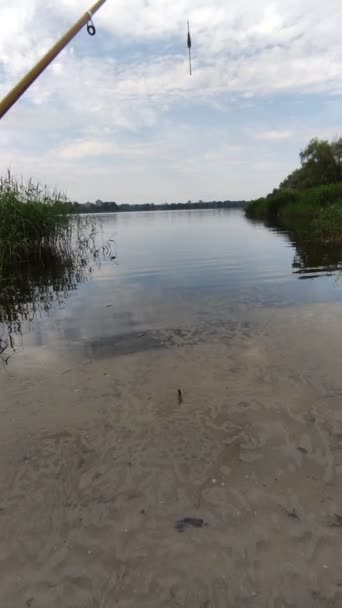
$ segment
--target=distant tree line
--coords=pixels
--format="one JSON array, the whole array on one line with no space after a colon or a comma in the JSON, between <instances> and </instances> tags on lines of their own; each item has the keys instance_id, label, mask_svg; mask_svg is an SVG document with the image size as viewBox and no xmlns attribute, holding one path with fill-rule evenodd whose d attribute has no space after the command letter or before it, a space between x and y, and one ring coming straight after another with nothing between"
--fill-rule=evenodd
<instances>
[{"instance_id":1,"label":"distant tree line","mask_svg":"<svg viewBox=\"0 0 342 608\"><path fill-rule=\"evenodd\" d=\"M68 203L70 210L75 213L98 213L121 212L152 211L164 211L180 210L203 209L225 209L244 208L248 204L244 201L213 201L207 202L201 201L195 202L189 201L185 203L170 203L156 204L152 203L138 204L119 204L115 202L98 200L94 203L88 202L84 204L81 204L77 202L72 203Z\"/></svg>"}]
</instances>

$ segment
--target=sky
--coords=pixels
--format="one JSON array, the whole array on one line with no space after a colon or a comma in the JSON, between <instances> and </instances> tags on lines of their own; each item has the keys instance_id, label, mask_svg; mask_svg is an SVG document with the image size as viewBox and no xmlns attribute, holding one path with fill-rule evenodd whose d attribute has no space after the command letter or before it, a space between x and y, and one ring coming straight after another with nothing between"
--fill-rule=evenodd
<instances>
[{"instance_id":1,"label":"sky","mask_svg":"<svg viewBox=\"0 0 342 608\"><path fill-rule=\"evenodd\" d=\"M93 19L98 32L92 38L83 29L0 122L0 164L2 173L9 169L15 176L34 179L64 192L70 199L84 202L98 199L122 202L174 202L192 200L248 200L268 193L299 164L299 152L312 137L331 138L342 135L342 4L340 0L280 0L206 0L108 0ZM92 0L0 0L0 97L4 96L41 56L91 6ZM189 75L186 40L188 18L192 27L193 76Z\"/></svg>"}]
</instances>

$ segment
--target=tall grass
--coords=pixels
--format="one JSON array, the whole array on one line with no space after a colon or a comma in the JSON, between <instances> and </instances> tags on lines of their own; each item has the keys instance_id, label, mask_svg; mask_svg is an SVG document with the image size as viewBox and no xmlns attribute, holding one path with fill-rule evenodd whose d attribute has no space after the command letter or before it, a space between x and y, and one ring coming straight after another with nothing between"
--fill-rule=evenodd
<instances>
[{"instance_id":1,"label":"tall grass","mask_svg":"<svg viewBox=\"0 0 342 608\"><path fill-rule=\"evenodd\" d=\"M70 213L65 197L57 192L51 192L46 188L32 182L25 183L17 180L9 173L4 177L0 179L0 272L6 267L15 265L24 262L44 263L70 247L73 219Z\"/></svg>"}]
</instances>

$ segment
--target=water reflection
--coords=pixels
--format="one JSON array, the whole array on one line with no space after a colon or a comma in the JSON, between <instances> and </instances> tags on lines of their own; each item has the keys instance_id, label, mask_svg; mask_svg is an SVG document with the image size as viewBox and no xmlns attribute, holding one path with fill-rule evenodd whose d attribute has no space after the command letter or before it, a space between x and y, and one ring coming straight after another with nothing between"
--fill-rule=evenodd
<instances>
[{"instance_id":1,"label":"water reflection","mask_svg":"<svg viewBox=\"0 0 342 608\"><path fill-rule=\"evenodd\" d=\"M21 262L9 267L3 268L0 277L0 355L8 354L9 349L14 351L17 338L23 335L23 327L29 328L35 319L45 316L54 308L62 308L70 292L75 292L80 284L86 282L92 276L94 268L100 268L103 259L115 259L114 253L113 238L104 242L101 226L97 226L93 219L83 218L76 221L71 243L45 258L39 263ZM39 342L39 327L35 333Z\"/></svg>"},{"instance_id":2,"label":"water reflection","mask_svg":"<svg viewBox=\"0 0 342 608\"><path fill-rule=\"evenodd\" d=\"M330 277L339 273L342 269L342 242L323 242L318 239L313 238L305 221L288 222L284 223L279 221L269 220L262 222L255 220L248 220L256 225L261 224L265 226L273 231L285 236L293 247L294 253L292 264L293 274L298 275L297 279L314 279L325 276Z\"/></svg>"},{"instance_id":3,"label":"water reflection","mask_svg":"<svg viewBox=\"0 0 342 608\"><path fill-rule=\"evenodd\" d=\"M316 278L322 276L331 276L341 271L342 265L342 247L341 243L323 243L316 239L309 238L305 229L301 231L300 227L295 228L288 228L288 236L295 248L295 253L292 266L299 279L308 278Z\"/></svg>"},{"instance_id":4,"label":"water reflection","mask_svg":"<svg viewBox=\"0 0 342 608\"><path fill-rule=\"evenodd\" d=\"M55 259L48 267L44 266L39 267L26 265L16 268L15 275L1 276L0 311L0 322L18 330L23 320L32 321L35 316L48 311L54 304L61 305L69 292L75 290L80 282L86 280L91 270L86 260L60 259Z\"/></svg>"},{"instance_id":5,"label":"water reflection","mask_svg":"<svg viewBox=\"0 0 342 608\"><path fill-rule=\"evenodd\" d=\"M77 256L54 258L48 266L40 266L22 265L16 268L13 274L3 274L0 279L0 347L3 352L7 346L14 347L14 335L21 335L23 323L30 323L37 317L47 313L53 306L62 306L70 291L75 291L80 283L87 280L92 271L92 267L88 259Z\"/></svg>"},{"instance_id":6,"label":"water reflection","mask_svg":"<svg viewBox=\"0 0 342 608\"><path fill-rule=\"evenodd\" d=\"M108 257L100 265L91 257L61 260L47 268L23 268L13 276L2 277L0 299L0 335L10 349L12 336L22 332L25 350L45 348L66 352L74 357L95 357L170 344L170 337L181 331L190 332L189 344L212 331L220 335L232 318L237 318L240 310L265 306L303 305L314 302L340 301L342 292L336 278L342 266L342 249L341 245L316 243L310 239L304 226L265 225L247 220L242 211L196 211L107 214L97 217L96 251L116 234L118 259L113 262Z\"/></svg>"}]
</instances>

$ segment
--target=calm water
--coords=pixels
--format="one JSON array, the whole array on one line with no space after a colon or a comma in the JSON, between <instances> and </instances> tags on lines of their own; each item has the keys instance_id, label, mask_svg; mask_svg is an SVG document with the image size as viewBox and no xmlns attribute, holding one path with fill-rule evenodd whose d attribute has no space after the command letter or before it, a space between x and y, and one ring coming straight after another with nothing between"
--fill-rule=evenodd
<instances>
[{"instance_id":1,"label":"calm water","mask_svg":"<svg viewBox=\"0 0 342 608\"><path fill-rule=\"evenodd\" d=\"M341 251L317 246L302 239L294 232L287 233L247 221L241 211L210 210L196 211L113 214L97 216L100 243L114 236L116 259L95 265L90 276L71 281L57 299L50 288L51 307L41 306L30 315L30 320L22 322L21 335L16 338L18 346L25 351L36 347L67 352L75 356L105 356L128 345L133 351L137 346L137 341L147 332L160 332L172 328L181 331L219 331L220 326L251 308L266 306L303 305L317 302L340 301L342 294L342 283L339 279ZM144 340L145 347L154 346L154 342Z\"/></svg>"}]
</instances>

